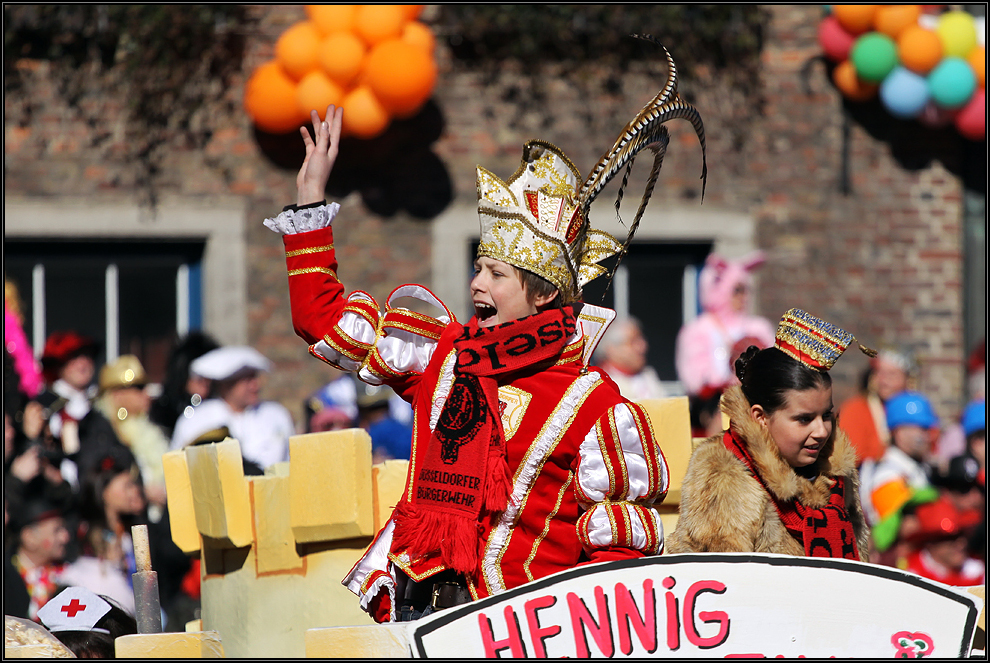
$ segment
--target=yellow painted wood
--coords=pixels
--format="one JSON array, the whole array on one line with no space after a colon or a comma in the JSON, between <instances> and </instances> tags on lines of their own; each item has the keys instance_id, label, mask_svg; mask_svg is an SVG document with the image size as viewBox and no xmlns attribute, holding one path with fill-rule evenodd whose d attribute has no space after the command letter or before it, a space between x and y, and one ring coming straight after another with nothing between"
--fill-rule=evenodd
<instances>
[{"instance_id":1,"label":"yellow painted wood","mask_svg":"<svg viewBox=\"0 0 990 663\"><path fill-rule=\"evenodd\" d=\"M290 437L290 521L295 540L300 543L330 541L369 536L375 533L373 515L371 469L371 440L367 433L359 428L340 431L322 432Z\"/></svg>"},{"instance_id":2,"label":"yellow painted wood","mask_svg":"<svg viewBox=\"0 0 990 663\"><path fill-rule=\"evenodd\" d=\"M665 538L675 531L679 517L679 513L675 511L666 513L661 512L659 515L663 528Z\"/></svg>"},{"instance_id":3,"label":"yellow painted wood","mask_svg":"<svg viewBox=\"0 0 990 663\"><path fill-rule=\"evenodd\" d=\"M197 530L204 536L216 540L222 545L232 547L250 546L253 540L252 521L247 482L243 472L243 463L238 442L230 437L222 442L186 447L184 451L189 471Z\"/></svg>"},{"instance_id":4,"label":"yellow painted wood","mask_svg":"<svg viewBox=\"0 0 990 663\"><path fill-rule=\"evenodd\" d=\"M309 629L305 634L306 658L411 658L410 633L409 623L388 623L359 626Z\"/></svg>"},{"instance_id":5,"label":"yellow painted wood","mask_svg":"<svg viewBox=\"0 0 990 663\"><path fill-rule=\"evenodd\" d=\"M200 537L196 524L193 496L185 452L180 449L163 454L163 463L170 525L173 542L185 553L194 553L200 549Z\"/></svg>"},{"instance_id":6,"label":"yellow painted wood","mask_svg":"<svg viewBox=\"0 0 990 663\"><path fill-rule=\"evenodd\" d=\"M301 546L305 562L305 571L258 576L255 571L255 547L248 548L243 565L226 573L205 576L202 587L202 616L204 629L217 631L221 634L226 656L232 658L300 658L305 656L305 631L312 628L375 623L361 610L358 598L342 585L341 581L362 553L369 540L365 538L356 543L320 542Z\"/></svg>"},{"instance_id":7,"label":"yellow painted wood","mask_svg":"<svg viewBox=\"0 0 990 663\"><path fill-rule=\"evenodd\" d=\"M302 559L297 553L295 542L289 520L286 516L289 512L289 476L265 476L255 478L250 482L253 493L257 571L260 574L292 570L301 570L303 566Z\"/></svg>"},{"instance_id":8,"label":"yellow painted wood","mask_svg":"<svg viewBox=\"0 0 990 663\"><path fill-rule=\"evenodd\" d=\"M120 636L115 641L116 658L224 658L224 649L219 634L215 631L202 631L198 632L142 634Z\"/></svg>"},{"instance_id":9,"label":"yellow painted wood","mask_svg":"<svg viewBox=\"0 0 990 663\"><path fill-rule=\"evenodd\" d=\"M975 586L967 589L967 592L981 599L984 604L980 611L977 624L977 627L985 632L986 630L986 605L985 586Z\"/></svg>"},{"instance_id":10,"label":"yellow painted wood","mask_svg":"<svg viewBox=\"0 0 990 663\"><path fill-rule=\"evenodd\" d=\"M387 521L399 500L405 487L409 464L409 460L387 460L382 463L372 466L372 473L374 520L374 528L375 532L379 531Z\"/></svg>"},{"instance_id":11,"label":"yellow painted wood","mask_svg":"<svg viewBox=\"0 0 990 663\"><path fill-rule=\"evenodd\" d=\"M290 464L287 460L282 462L275 463L266 468L264 472L264 476L282 476L286 477L289 476L290 470Z\"/></svg>"},{"instance_id":12,"label":"yellow painted wood","mask_svg":"<svg viewBox=\"0 0 990 663\"><path fill-rule=\"evenodd\" d=\"M685 475L693 448L692 443L688 399L687 396L663 399L650 399L637 402L646 410L651 422L655 436L667 462L669 473L669 486L667 495L664 501L665 505L679 504L681 484Z\"/></svg>"}]
</instances>

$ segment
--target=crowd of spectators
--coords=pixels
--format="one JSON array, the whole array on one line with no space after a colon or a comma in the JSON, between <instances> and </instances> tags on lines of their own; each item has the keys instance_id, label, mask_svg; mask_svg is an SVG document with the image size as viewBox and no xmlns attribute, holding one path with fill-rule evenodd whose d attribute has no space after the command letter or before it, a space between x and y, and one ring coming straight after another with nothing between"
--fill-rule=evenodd
<instances>
[{"instance_id":1,"label":"crowd of spectators","mask_svg":"<svg viewBox=\"0 0 990 663\"><path fill-rule=\"evenodd\" d=\"M273 463L288 460L288 437L295 434L364 427L371 435L375 462L408 458L411 434L410 408L386 387L370 387L342 373L304 401L302 425L297 429L289 412L279 404L260 400L259 376L271 368L268 359L246 346L223 347L204 334L193 333L177 342L169 357L167 373L156 398L150 397L146 372L137 356L123 355L98 368L99 345L72 330L50 334L39 361L34 361L21 325L16 296L5 295L4 406L4 613L39 621L39 610L66 586L85 588L130 614L135 608L130 576L136 569L130 526L148 524L153 566L159 575L165 630L180 631L199 614L200 564L173 545L169 526L162 457L167 450L232 437L241 442L246 474L260 474ZM872 530L871 562L898 567L951 585L984 583L986 538L985 459L985 395L982 378L969 380L974 396L957 422L940 422L927 396L916 389L918 367L909 353L886 349L872 362L861 393L839 407L838 423L858 449L862 505ZM621 320L601 350L601 362L617 380L644 373L645 341L636 320ZM969 361L970 375L986 376L982 346ZM650 385L660 385L651 371Z\"/></svg>"},{"instance_id":2,"label":"crowd of spectators","mask_svg":"<svg viewBox=\"0 0 990 663\"><path fill-rule=\"evenodd\" d=\"M74 330L56 331L48 337L37 361L24 333L16 288L5 282L4 405L4 606L6 614L42 622L39 611L65 588L84 589L133 616L134 608L132 576L137 567L130 534L132 525L147 524L153 568L158 574L165 630L183 631L187 622L200 616L200 561L183 553L171 540L162 457L168 450L233 437L240 442L246 475L260 475L270 465L288 460L290 435L363 426L371 435L375 462L408 457L411 440L411 409L387 387L371 387L346 376L333 380L304 403L304 424L297 428L290 412L280 404L260 399L261 376L270 369L270 361L248 346L222 346L205 334L194 332L178 340L170 352L165 376L153 399L146 370L137 356L125 354L99 366L100 345Z\"/></svg>"}]
</instances>

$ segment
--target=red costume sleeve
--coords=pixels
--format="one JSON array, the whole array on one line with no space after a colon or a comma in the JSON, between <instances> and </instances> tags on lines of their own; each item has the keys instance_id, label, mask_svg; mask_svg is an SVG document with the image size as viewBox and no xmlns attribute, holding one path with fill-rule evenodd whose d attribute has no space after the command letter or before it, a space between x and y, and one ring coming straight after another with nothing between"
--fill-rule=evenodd
<instances>
[{"instance_id":1,"label":"red costume sleeve","mask_svg":"<svg viewBox=\"0 0 990 663\"><path fill-rule=\"evenodd\" d=\"M328 227L322 229L283 236L283 242L285 247L292 319L295 332L310 345L322 340L341 318L346 300L344 296L344 288L337 278L337 263L334 250L332 228Z\"/></svg>"}]
</instances>

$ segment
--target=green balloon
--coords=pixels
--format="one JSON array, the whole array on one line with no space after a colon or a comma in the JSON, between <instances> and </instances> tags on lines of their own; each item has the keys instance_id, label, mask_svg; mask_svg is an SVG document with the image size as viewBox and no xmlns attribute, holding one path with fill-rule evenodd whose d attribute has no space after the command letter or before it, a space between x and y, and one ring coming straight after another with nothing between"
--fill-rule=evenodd
<instances>
[{"instance_id":1,"label":"green balloon","mask_svg":"<svg viewBox=\"0 0 990 663\"><path fill-rule=\"evenodd\" d=\"M898 64L896 43L889 37L879 32L870 32L859 37L854 43L850 56L857 74L862 80L874 83L880 83Z\"/></svg>"}]
</instances>

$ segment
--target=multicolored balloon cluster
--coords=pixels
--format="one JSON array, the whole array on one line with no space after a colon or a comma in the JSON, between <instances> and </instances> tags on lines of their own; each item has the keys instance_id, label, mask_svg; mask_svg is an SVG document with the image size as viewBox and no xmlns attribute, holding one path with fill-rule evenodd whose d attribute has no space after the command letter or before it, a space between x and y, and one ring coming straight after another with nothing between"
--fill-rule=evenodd
<instances>
[{"instance_id":1,"label":"multicolored balloon cluster","mask_svg":"<svg viewBox=\"0 0 990 663\"><path fill-rule=\"evenodd\" d=\"M864 101L879 95L881 103L895 118L914 119L933 127L954 125L963 136L972 140L983 140L986 134L985 83L985 18L976 19L965 11L943 11L942 5L832 5L830 14L823 19L818 30L819 42L827 58L838 64L833 73L833 82L846 98L855 101Z\"/></svg>"},{"instance_id":2,"label":"multicolored balloon cluster","mask_svg":"<svg viewBox=\"0 0 990 663\"><path fill-rule=\"evenodd\" d=\"M287 133L308 122L310 110L315 108L322 117L328 104L344 107L343 134L364 138L379 136L393 119L413 116L431 96L437 76L437 67L433 57L435 41L432 31L417 19L424 5L306 5L308 19L294 24L281 35L275 45L275 59L257 67L246 84L244 103L245 109L259 128L270 133Z\"/></svg>"}]
</instances>

